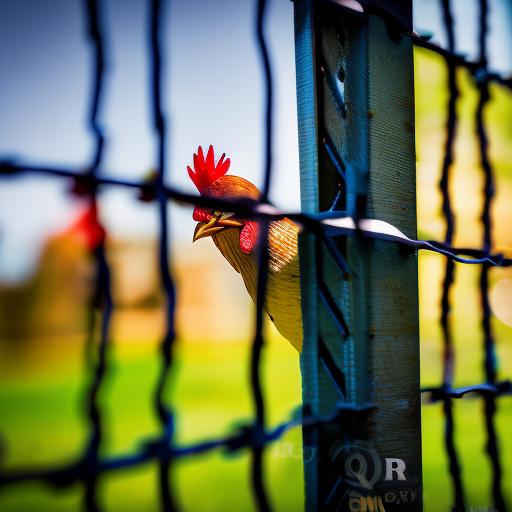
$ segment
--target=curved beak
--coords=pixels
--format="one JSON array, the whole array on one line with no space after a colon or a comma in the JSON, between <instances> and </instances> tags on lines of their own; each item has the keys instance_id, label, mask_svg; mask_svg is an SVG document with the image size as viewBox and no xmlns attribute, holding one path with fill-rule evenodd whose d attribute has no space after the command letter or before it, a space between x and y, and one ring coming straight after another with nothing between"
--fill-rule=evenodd
<instances>
[{"instance_id":1,"label":"curved beak","mask_svg":"<svg viewBox=\"0 0 512 512\"><path fill-rule=\"evenodd\" d=\"M241 222L234 220L228 218L228 214L219 218L214 217L207 223L199 222L196 226L193 237L193 242L203 238L211 236L227 228L232 227L237 227L239 228L243 226Z\"/></svg>"}]
</instances>

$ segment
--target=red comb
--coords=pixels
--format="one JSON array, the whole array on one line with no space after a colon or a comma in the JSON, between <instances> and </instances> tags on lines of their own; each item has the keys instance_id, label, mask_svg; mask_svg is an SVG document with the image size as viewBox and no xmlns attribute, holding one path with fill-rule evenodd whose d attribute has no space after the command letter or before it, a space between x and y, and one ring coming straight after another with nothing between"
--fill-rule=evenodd
<instances>
[{"instance_id":1,"label":"red comb","mask_svg":"<svg viewBox=\"0 0 512 512\"><path fill-rule=\"evenodd\" d=\"M188 173L201 195L207 189L219 178L225 175L229 168L230 164L230 160L229 158L225 160L225 154L224 152L215 165L213 145L210 145L205 160L203 150L201 146L198 147L198 152L193 157L193 162L194 170L192 170L190 166L187 166Z\"/></svg>"}]
</instances>

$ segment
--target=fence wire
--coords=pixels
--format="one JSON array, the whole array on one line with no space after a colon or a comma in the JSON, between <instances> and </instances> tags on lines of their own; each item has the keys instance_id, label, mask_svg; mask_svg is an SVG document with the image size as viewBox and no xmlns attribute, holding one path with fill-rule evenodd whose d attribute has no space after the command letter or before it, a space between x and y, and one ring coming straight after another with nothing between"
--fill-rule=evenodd
<instances>
[{"instance_id":1,"label":"fence wire","mask_svg":"<svg viewBox=\"0 0 512 512\"><path fill-rule=\"evenodd\" d=\"M445 417L444 441L448 457L453 489L453 506L455 510L466 510L466 504L460 459L455 443L455 425L452 399L461 397L467 393L480 393L483 398L487 436L486 449L492 470L492 496L496 510L505 511L506 507L502 489L502 474L495 423L496 398L511 393L511 381L497 382L497 358L494 337L491 324L491 310L489 300L489 272L491 267L488 261L482 262L480 273L481 324L483 333L484 355L483 367L486 379L485 383L456 390L453 389L455 355L449 318L451 307L450 292L455 280L455 269L453 260L446 261L442 290L440 323L442 329L444 346L443 365L443 381L440 387L427 389L433 401L442 400ZM512 89L512 80L490 71L488 67L487 39L489 32L489 8L487 0L478 0L478 29L477 38L478 60L472 63L456 53L454 23L449 0L441 0L444 27L449 47L445 50L419 38L415 38L416 43L441 55L445 60L448 74L447 81L449 96L447 107L445 154L439 186L443 198L442 209L446 221L445 244L451 245L455 230L455 220L449 188L451 170L454 158L453 153L458 121L456 109L459 96L456 75L458 68L466 68L471 74L478 92L478 102L475 114L476 133L478 140L481 167L484 179L481 219L483 230L482 250L488 254L492 249L493 228L491 216L491 208L495 193L493 171L488 152L488 139L484 118L484 111L490 99L489 84L493 82Z\"/></svg>"},{"instance_id":2,"label":"fence wire","mask_svg":"<svg viewBox=\"0 0 512 512\"><path fill-rule=\"evenodd\" d=\"M317 251L324 245L344 275L350 275L350 268L331 238L357 234L436 252L446 257L440 317L444 345L443 380L440 386L422 389L430 403L442 401L445 414L445 443L454 491L454 509L465 510L465 503L460 460L454 443L455 431L452 400L475 393L483 398L487 433L487 451L493 471L492 492L496 509L506 511L501 482L501 469L495 423L496 398L512 394L512 384L509 380L498 382L496 374L497 362L489 301L489 272L491 268L512 266L512 259L491 252L493 231L491 210L494 193L493 169L488 154L488 140L484 119L485 108L489 101L489 83L495 83L512 91L512 79L489 70L487 53L488 17L488 0L479 0L478 61L474 62L456 52L454 26L449 0L441 0L448 48L442 48L415 33L404 34L417 45L440 55L447 63L449 96L447 111L445 152L439 186L443 199L442 210L446 223L445 241L411 240L384 223L374 224L362 218L355 222L335 211L341 196L347 163L340 158L327 136L322 139L326 152L339 175L340 186L329 212L314 215L280 211L268 203L272 174L272 109L273 79L264 31L266 0L257 0L254 22L255 44L259 53L264 81L264 184L260 201L222 199L188 194L166 184L167 156L166 151L167 123L161 100L161 88L163 72L161 42L163 38L164 0L151 0L147 52L150 63L151 118L156 147L155 159L156 175L144 182L113 178L100 174L104 142L103 130L99 120L105 69L105 41L101 19L100 0L84 0L84 12L88 28L88 42L93 60L91 78L88 126L94 143L89 168L85 171L0 159L0 178L7 179L22 174L55 176L72 181L72 193L88 199L100 237L91 249L96 261L96 284L90 307L87 350L92 379L86 394L89 435L83 454L78 460L61 466L0 471L0 487L31 480L62 487L82 482L85 488L84 505L87 511L102 511L97 492L98 479L104 473L157 461L159 468L160 502L163 511L179 510L171 485L170 471L174 460L220 449L231 452L249 448L252 455L251 478L255 503L259 510L268 511L272 508L264 483L263 454L266 446L282 437L291 428L313 429L326 424L340 424L367 412L373 404L357 406L341 401L330 415L312 415L307 404L302 404L301 413L292 411L290 419L271 429L265 427L265 403L260 376L261 356L264 345L262 325L266 286L268 254L266 241L269 223L284 217L291 218L315 234ZM254 421L231 434L187 445L177 444L174 439L175 425L173 408L164 398L164 388L173 371L173 346L176 338L174 316L176 298L169 256L168 200L234 212L244 217L258 219L261 225L255 327L249 371L254 407ZM138 451L113 457L99 456L103 437L101 408L98 402L98 394L108 370L109 327L113 308L110 281L110 270L105 254L106 233L98 218L96 195L99 189L111 186L138 190L140 200L156 202L159 214L159 262L161 285L165 298L166 325L160 348L161 368L154 395L154 407L160 422L161 435L144 443ZM475 116L482 169L485 181L481 220L484 234L481 248L458 248L452 246L455 224L449 187L457 125L456 105L459 94L456 81L456 71L464 67L471 73L480 94ZM452 387L455 356L449 319L451 290L455 274L455 262L480 265L480 289L486 382L458 388ZM323 302L334 318L343 338L349 334L349 327L324 282L321 256L317 261L318 286ZM320 347L320 354L343 399L345 386L343 375Z\"/></svg>"}]
</instances>

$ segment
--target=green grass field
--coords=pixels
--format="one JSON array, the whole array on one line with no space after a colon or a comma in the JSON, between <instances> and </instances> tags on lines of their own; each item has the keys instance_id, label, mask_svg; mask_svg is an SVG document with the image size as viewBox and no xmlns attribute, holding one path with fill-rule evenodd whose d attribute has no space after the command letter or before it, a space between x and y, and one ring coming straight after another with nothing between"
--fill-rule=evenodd
<instances>
[{"instance_id":1,"label":"green grass field","mask_svg":"<svg viewBox=\"0 0 512 512\"><path fill-rule=\"evenodd\" d=\"M87 429L81 409L86 381L81 359L82 347L75 342L64 354L56 350L46 353L47 367L38 367L38 346L18 347L16 354L21 364L11 376L4 374L0 391L0 410L4 411L0 432L7 450L1 464L5 470L26 465L44 467L72 460L80 454L86 440ZM179 362L169 383L169 397L177 409L178 439L181 444L223 435L250 421L252 408L247 376L247 343L215 345L205 344L183 346L179 351ZM153 392L159 367L156 343L114 345L110 355L110 372L101 393L105 439L101 454L107 456L135 451L140 444L158 435L159 429L152 407ZM230 506L237 510L251 510L251 492L248 481L250 459L247 452L229 456L216 451L207 455L195 456L178 463L173 475L178 498L186 510L220 510ZM279 510L298 510L303 502L303 493L300 430L289 433L266 453L267 482L273 501ZM300 401L300 386L297 357L283 341L271 343L267 352L264 376L268 407L268 422L272 426L287 418ZM156 510L158 502L156 464L148 464L140 468L115 472L102 478L99 495L107 510ZM38 484L27 483L0 490L0 511L42 510L78 510L83 490L78 485L62 493ZM289 444L293 455L289 455Z\"/></svg>"},{"instance_id":2,"label":"green grass field","mask_svg":"<svg viewBox=\"0 0 512 512\"><path fill-rule=\"evenodd\" d=\"M81 344L56 342L46 347L46 365L38 364L45 347L35 342L11 353L9 359L18 361L16 370L4 368L0 394L0 410L4 411L0 433L8 451L3 453L2 468L6 470L26 465L44 467L66 462L78 457L86 440L87 430L82 411L84 387L87 383ZM214 344L183 344L178 351L178 363L168 389L169 400L176 404L179 440L182 444L231 432L252 417L247 374L248 343ZM110 370L101 392L105 439L102 449L103 456L132 452L142 443L159 434L159 429L152 407L153 392L159 365L155 340L144 343L114 344L110 354ZM216 451L208 455L192 457L177 464L173 476L177 497L185 510L252 510L248 453L229 455ZM490 505L489 487L490 477L489 465L484 453L485 441L481 401L469 398L456 402L457 445L462 456L464 480L468 483L468 504ZM265 462L267 484L276 510L301 510L303 502L303 486L300 431L295 430L267 450ZM264 364L265 391L268 402L268 424L273 425L287 418L300 401L300 378L296 355L284 341L273 339L266 350ZM447 463L442 438L442 417L440 405L424 405L423 410L423 440L425 507L427 511L448 511L451 493L447 473ZM158 502L156 464L150 463L139 468L114 472L100 478L99 497L106 510L156 510ZM36 483L23 483L0 490L0 511L68 511L80 509L83 489L80 485L59 491ZM502 398L497 416L505 483L512 481L512 441L508 435L512 417L512 398ZM428 343L423 351L423 376L426 383L435 382L439 375L438 352L434 343ZM468 351L463 351L461 366L478 368L479 360ZM465 342L475 346L479 343L477 330ZM510 486L506 486L509 502L512 498ZM471 382L471 371L462 381ZM510 352L501 354L511 359Z\"/></svg>"}]
</instances>

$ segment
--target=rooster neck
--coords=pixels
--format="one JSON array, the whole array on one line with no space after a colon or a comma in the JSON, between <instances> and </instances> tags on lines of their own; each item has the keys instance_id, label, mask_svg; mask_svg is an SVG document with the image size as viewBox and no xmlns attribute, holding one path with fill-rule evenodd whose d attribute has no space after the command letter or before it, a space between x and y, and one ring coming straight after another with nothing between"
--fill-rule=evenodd
<instances>
[{"instance_id":1,"label":"rooster neck","mask_svg":"<svg viewBox=\"0 0 512 512\"><path fill-rule=\"evenodd\" d=\"M281 271L295 259L298 253L298 240L299 226L287 218L271 223L269 229L268 245L269 251L269 268L271 272L277 273Z\"/></svg>"},{"instance_id":2,"label":"rooster neck","mask_svg":"<svg viewBox=\"0 0 512 512\"><path fill-rule=\"evenodd\" d=\"M269 230L269 265L268 284L265 309L271 317L280 333L288 339L299 352L302 346L302 331L298 244L299 227L287 218L271 223ZM240 246L240 229L231 228L216 233L212 238L219 251L237 272L241 274L246 288L252 298L256 303L256 296L258 269L255 251L249 255L243 253Z\"/></svg>"},{"instance_id":3,"label":"rooster neck","mask_svg":"<svg viewBox=\"0 0 512 512\"><path fill-rule=\"evenodd\" d=\"M255 300L256 292L257 265L253 254L245 254L241 251L240 244L240 229L230 228L219 232L212 237L215 244L218 249L224 257L236 271L242 275L246 287L251 297Z\"/></svg>"},{"instance_id":4,"label":"rooster neck","mask_svg":"<svg viewBox=\"0 0 512 512\"><path fill-rule=\"evenodd\" d=\"M257 267L255 251L249 255L242 252L240 246L240 229L226 229L216 234L212 237L217 248L234 269L242 275L247 289L254 300L256 293ZM269 230L269 268L270 274L278 273L297 257L298 249L298 239L299 227L293 222L286 218L271 223Z\"/></svg>"}]
</instances>

